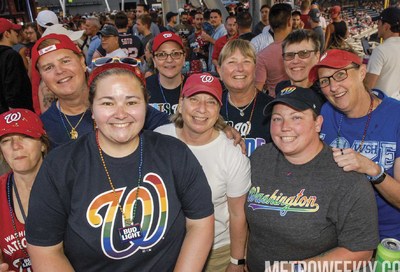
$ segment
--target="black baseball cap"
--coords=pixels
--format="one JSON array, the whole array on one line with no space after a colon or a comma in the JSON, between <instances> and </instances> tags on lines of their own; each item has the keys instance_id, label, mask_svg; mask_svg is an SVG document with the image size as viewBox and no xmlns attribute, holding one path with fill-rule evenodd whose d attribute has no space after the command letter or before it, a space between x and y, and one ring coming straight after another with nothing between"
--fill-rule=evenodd
<instances>
[{"instance_id":1,"label":"black baseball cap","mask_svg":"<svg viewBox=\"0 0 400 272\"><path fill-rule=\"evenodd\" d=\"M286 104L291 107L297 110L302 111L309 109L311 109L318 115L320 115L321 108L323 103L321 98L319 94L315 91L309 88L305 88L299 87L292 85L293 86L285 87L281 90L277 89L275 90L277 94L276 98L268 104L264 109L264 116L271 117L273 106L276 104L281 103Z\"/></svg>"},{"instance_id":2,"label":"black baseball cap","mask_svg":"<svg viewBox=\"0 0 400 272\"><path fill-rule=\"evenodd\" d=\"M105 36L119 36L117 28L111 25L106 25L96 34L100 35Z\"/></svg>"},{"instance_id":3,"label":"black baseball cap","mask_svg":"<svg viewBox=\"0 0 400 272\"><path fill-rule=\"evenodd\" d=\"M319 10L317 9L311 9L308 14L311 20L315 22L320 22L320 18L321 14Z\"/></svg>"},{"instance_id":4,"label":"black baseball cap","mask_svg":"<svg viewBox=\"0 0 400 272\"><path fill-rule=\"evenodd\" d=\"M381 12L381 14L379 18L380 20L389 23L391 26L395 26L400 24L400 8L394 7L390 7L385 9Z\"/></svg>"}]
</instances>

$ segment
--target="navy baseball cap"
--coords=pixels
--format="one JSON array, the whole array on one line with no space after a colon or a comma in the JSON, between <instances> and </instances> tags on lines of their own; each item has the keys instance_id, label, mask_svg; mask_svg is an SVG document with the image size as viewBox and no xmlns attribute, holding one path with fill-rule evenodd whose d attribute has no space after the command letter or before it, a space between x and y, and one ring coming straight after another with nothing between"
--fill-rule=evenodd
<instances>
[{"instance_id":1,"label":"navy baseball cap","mask_svg":"<svg viewBox=\"0 0 400 272\"><path fill-rule=\"evenodd\" d=\"M309 109L311 109L318 115L320 115L321 108L323 103L319 95L313 90L309 88L304 88L292 85L293 86L286 87L280 90L278 88L276 91L277 95L275 99L269 103L267 105L264 109L264 116L271 117L273 107L275 104L282 103L287 105L297 110L302 111Z\"/></svg>"}]
</instances>

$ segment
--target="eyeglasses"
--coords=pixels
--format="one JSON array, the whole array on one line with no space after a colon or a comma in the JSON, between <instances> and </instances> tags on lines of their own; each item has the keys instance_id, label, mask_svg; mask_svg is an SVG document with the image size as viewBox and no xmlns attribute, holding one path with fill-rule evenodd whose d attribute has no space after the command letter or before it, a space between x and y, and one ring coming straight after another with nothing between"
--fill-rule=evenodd
<instances>
[{"instance_id":1,"label":"eyeglasses","mask_svg":"<svg viewBox=\"0 0 400 272\"><path fill-rule=\"evenodd\" d=\"M283 58L285 61L289 61L294 59L297 54L299 58L304 59L308 58L312 52L316 52L318 50L300 50L302 51L294 52L287 52L282 54Z\"/></svg>"},{"instance_id":2,"label":"eyeglasses","mask_svg":"<svg viewBox=\"0 0 400 272\"><path fill-rule=\"evenodd\" d=\"M326 87L330 85L330 78L333 78L336 82L340 82L348 78L348 74L347 71L351 69L358 68L360 68L357 66L354 66L347 68L337 71L332 75L328 77L323 77L319 78L320 87L322 88Z\"/></svg>"},{"instance_id":3,"label":"eyeglasses","mask_svg":"<svg viewBox=\"0 0 400 272\"><path fill-rule=\"evenodd\" d=\"M119 57L102 57L100 58L94 59L92 62L93 65L97 67L100 66L110 63L118 63L127 64L133 66L137 66L140 64L140 60L134 58L126 57L121 58Z\"/></svg>"},{"instance_id":4,"label":"eyeglasses","mask_svg":"<svg viewBox=\"0 0 400 272\"><path fill-rule=\"evenodd\" d=\"M177 60L181 58L181 57L184 53L180 51L173 51L175 52L168 53L164 52L156 53L153 55L159 60L165 60L170 56L172 59Z\"/></svg>"}]
</instances>

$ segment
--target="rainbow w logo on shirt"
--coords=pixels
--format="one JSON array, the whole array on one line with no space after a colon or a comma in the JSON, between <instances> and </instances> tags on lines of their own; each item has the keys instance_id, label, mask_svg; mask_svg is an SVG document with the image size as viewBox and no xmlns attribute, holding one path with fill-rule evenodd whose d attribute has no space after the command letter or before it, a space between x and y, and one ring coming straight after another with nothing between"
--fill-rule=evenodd
<instances>
[{"instance_id":1,"label":"rainbow w logo on shirt","mask_svg":"<svg viewBox=\"0 0 400 272\"><path fill-rule=\"evenodd\" d=\"M147 249L152 247L158 243L163 237L167 227L168 217L168 199L165 185L162 179L159 175L152 173L147 173L144 178L140 188L137 187L128 192L126 192L126 187L115 189L115 193L111 190L99 195L93 199L88 207L86 216L89 223L93 228L101 228L101 232L102 250L107 257L114 259L124 259L134 254L139 250ZM141 210L142 218L141 222L132 222L135 223L140 223L140 238L127 242L125 248L118 250L114 243L114 237L118 232L116 225L117 220L121 220L121 213L119 203L120 203L126 218L130 218L134 213L135 201L141 201ZM105 208L107 209L104 216L99 212ZM121 201L125 193L127 193L125 201ZM158 210L158 213L153 211Z\"/></svg>"}]
</instances>

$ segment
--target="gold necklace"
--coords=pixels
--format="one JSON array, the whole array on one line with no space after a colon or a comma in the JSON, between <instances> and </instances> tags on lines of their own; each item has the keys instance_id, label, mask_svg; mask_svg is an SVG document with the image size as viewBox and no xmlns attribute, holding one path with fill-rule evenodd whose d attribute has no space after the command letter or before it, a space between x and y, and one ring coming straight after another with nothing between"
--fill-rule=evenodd
<instances>
[{"instance_id":1,"label":"gold necklace","mask_svg":"<svg viewBox=\"0 0 400 272\"><path fill-rule=\"evenodd\" d=\"M61 110L61 106L59 102L59 112L62 113L67 122L71 128L71 129L70 133L69 131L70 139L74 140L77 139L79 135L77 131L77 128L83 119L86 113L86 110L84 111L79 120L75 126L72 126L72 125L65 113Z\"/></svg>"},{"instance_id":2,"label":"gold necklace","mask_svg":"<svg viewBox=\"0 0 400 272\"><path fill-rule=\"evenodd\" d=\"M143 161L143 138L139 135L140 160L138 170L139 175L138 179L138 183L136 193L136 197L134 206L133 210L133 214L131 218L127 218L120 203L119 202L116 191L115 187L112 181L107 167L104 159L103 152L100 146L98 135L98 131L96 129L96 143L98 148L101 161L107 177L107 179L112 190L120 211L124 220L126 226L132 225L136 215L139 192L141 184L142 171Z\"/></svg>"}]
</instances>

